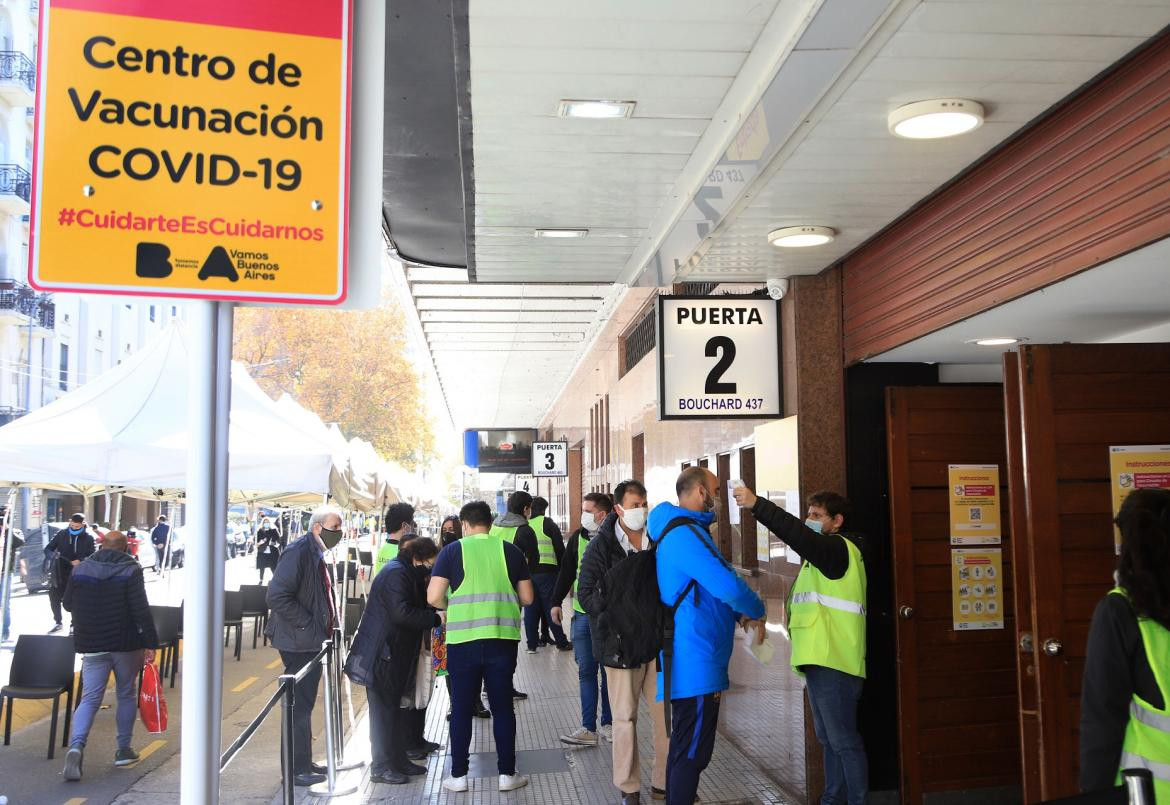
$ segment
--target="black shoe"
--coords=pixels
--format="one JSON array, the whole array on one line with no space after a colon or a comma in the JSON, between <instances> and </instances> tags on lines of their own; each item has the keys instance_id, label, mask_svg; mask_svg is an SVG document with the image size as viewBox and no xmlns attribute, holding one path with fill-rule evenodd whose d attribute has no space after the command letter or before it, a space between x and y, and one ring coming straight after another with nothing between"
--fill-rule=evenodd
<instances>
[{"instance_id":1,"label":"black shoe","mask_svg":"<svg viewBox=\"0 0 1170 805\"><path fill-rule=\"evenodd\" d=\"M525 700L529 698L528 694L517 690L513 687L512 694L512 698L518 700Z\"/></svg>"},{"instance_id":2,"label":"black shoe","mask_svg":"<svg viewBox=\"0 0 1170 805\"><path fill-rule=\"evenodd\" d=\"M312 763L310 767L313 774L327 775L327 765L325 764Z\"/></svg>"},{"instance_id":3,"label":"black shoe","mask_svg":"<svg viewBox=\"0 0 1170 805\"><path fill-rule=\"evenodd\" d=\"M430 753L428 750L421 748L416 748L407 750L406 750L405 754L408 759L412 761L426 759Z\"/></svg>"},{"instance_id":4,"label":"black shoe","mask_svg":"<svg viewBox=\"0 0 1170 805\"><path fill-rule=\"evenodd\" d=\"M424 740L417 746L413 748L428 754L441 748L441 744L423 739Z\"/></svg>"},{"instance_id":5,"label":"black shoe","mask_svg":"<svg viewBox=\"0 0 1170 805\"><path fill-rule=\"evenodd\" d=\"M551 645L552 641L549 636L541 636L539 643L541 645Z\"/></svg>"},{"instance_id":6,"label":"black shoe","mask_svg":"<svg viewBox=\"0 0 1170 805\"><path fill-rule=\"evenodd\" d=\"M408 763L394 770L394 772L409 776L425 775L428 771L427 767L408 762Z\"/></svg>"},{"instance_id":7,"label":"black shoe","mask_svg":"<svg viewBox=\"0 0 1170 805\"><path fill-rule=\"evenodd\" d=\"M48 634L52 634L62 630L63 626L59 621L49 630Z\"/></svg>"},{"instance_id":8,"label":"black shoe","mask_svg":"<svg viewBox=\"0 0 1170 805\"><path fill-rule=\"evenodd\" d=\"M630 793L624 793L621 801L622 805L640 805L640 792L634 792Z\"/></svg>"},{"instance_id":9,"label":"black shoe","mask_svg":"<svg viewBox=\"0 0 1170 805\"><path fill-rule=\"evenodd\" d=\"M310 773L295 774L294 781L294 785L300 787L308 787L326 781L326 774Z\"/></svg>"},{"instance_id":10,"label":"black shoe","mask_svg":"<svg viewBox=\"0 0 1170 805\"><path fill-rule=\"evenodd\" d=\"M393 770L388 770L379 774L371 774L370 781L373 783L378 783L394 785L399 785L409 783L409 777L406 775Z\"/></svg>"},{"instance_id":11,"label":"black shoe","mask_svg":"<svg viewBox=\"0 0 1170 805\"><path fill-rule=\"evenodd\" d=\"M560 651L569 651L573 650L573 646L572 642L566 641L565 643L557 645L556 648Z\"/></svg>"},{"instance_id":12,"label":"black shoe","mask_svg":"<svg viewBox=\"0 0 1170 805\"><path fill-rule=\"evenodd\" d=\"M473 711L473 716L477 718L491 718L491 712L480 702Z\"/></svg>"}]
</instances>

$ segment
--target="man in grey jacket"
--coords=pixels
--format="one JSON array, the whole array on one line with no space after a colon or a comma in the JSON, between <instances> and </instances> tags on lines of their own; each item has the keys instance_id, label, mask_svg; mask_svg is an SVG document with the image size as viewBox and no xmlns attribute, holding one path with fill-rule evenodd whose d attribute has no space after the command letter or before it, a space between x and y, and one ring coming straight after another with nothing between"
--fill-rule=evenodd
<instances>
[{"instance_id":1,"label":"man in grey jacket","mask_svg":"<svg viewBox=\"0 0 1170 805\"><path fill-rule=\"evenodd\" d=\"M338 621L329 572L323 554L337 545L341 539L342 517L336 509L324 505L313 512L306 535L291 543L281 555L269 585L266 600L271 613L266 632L273 645L279 652L287 674L296 674L316 655ZM294 701L294 781L297 786L308 786L325 780L324 768L312 763L312 737L311 718L321 677L321 667L318 663L296 685Z\"/></svg>"}]
</instances>

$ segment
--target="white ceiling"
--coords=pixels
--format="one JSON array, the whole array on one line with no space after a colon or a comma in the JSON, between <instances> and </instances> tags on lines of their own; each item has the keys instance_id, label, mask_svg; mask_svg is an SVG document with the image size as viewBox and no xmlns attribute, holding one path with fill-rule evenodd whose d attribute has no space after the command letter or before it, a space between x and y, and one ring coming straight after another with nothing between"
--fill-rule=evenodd
<instances>
[{"instance_id":1,"label":"white ceiling","mask_svg":"<svg viewBox=\"0 0 1170 805\"><path fill-rule=\"evenodd\" d=\"M410 270L412 292L456 426L534 426L555 399L627 284L660 285L685 280L762 281L770 276L818 272L857 246L989 150L1170 22L1169 0L626 0L474 0L470 7L470 60L475 189L475 283L462 270ZM956 96L977 99L989 109L987 123L972 135L934 143L894 139L886 130L887 111L911 100ZM831 245L803 251L776 250L765 242L771 228L808 223L832 226L841 233ZM555 114L562 97L637 101L633 118L617 120L560 119ZM587 238L534 239L535 228L588 228ZM712 174L731 155L741 175Z\"/></svg>"},{"instance_id":2,"label":"white ceiling","mask_svg":"<svg viewBox=\"0 0 1170 805\"><path fill-rule=\"evenodd\" d=\"M1005 347L982 347L965 342L986 337L1018 337L1032 343L1170 342L1170 237L941 330L873 358L871 362L932 362L946 364L999 364Z\"/></svg>"}]
</instances>

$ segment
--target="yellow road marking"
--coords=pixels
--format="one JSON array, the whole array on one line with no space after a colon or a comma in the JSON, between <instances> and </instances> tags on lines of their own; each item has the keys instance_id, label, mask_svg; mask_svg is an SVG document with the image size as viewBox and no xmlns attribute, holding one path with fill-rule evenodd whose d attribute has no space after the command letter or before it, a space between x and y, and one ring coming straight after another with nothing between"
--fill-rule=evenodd
<instances>
[{"instance_id":1,"label":"yellow road marking","mask_svg":"<svg viewBox=\"0 0 1170 805\"><path fill-rule=\"evenodd\" d=\"M252 676L254 677L249 677L231 690L236 693L241 692L246 688L258 680L258 677Z\"/></svg>"},{"instance_id":2,"label":"yellow road marking","mask_svg":"<svg viewBox=\"0 0 1170 805\"><path fill-rule=\"evenodd\" d=\"M145 747L139 752L140 760L144 760L151 755L166 745L167 741L160 739L152 742Z\"/></svg>"},{"instance_id":3,"label":"yellow road marking","mask_svg":"<svg viewBox=\"0 0 1170 805\"><path fill-rule=\"evenodd\" d=\"M83 797L77 797L65 801L64 805L81 805L87 801L87 799Z\"/></svg>"},{"instance_id":4,"label":"yellow road marking","mask_svg":"<svg viewBox=\"0 0 1170 805\"><path fill-rule=\"evenodd\" d=\"M283 664L283 659L278 658L265 667L270 670L275 669L279 667Z\"/></svg>"}]
</instances>

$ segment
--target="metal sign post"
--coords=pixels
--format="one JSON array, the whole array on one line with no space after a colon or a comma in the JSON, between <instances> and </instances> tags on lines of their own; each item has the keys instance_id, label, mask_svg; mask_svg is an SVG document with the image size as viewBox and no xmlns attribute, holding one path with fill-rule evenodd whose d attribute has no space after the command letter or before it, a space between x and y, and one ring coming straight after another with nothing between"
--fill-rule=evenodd
<instances>
[{"instance_id":1,"label":"metal sign post","mask_svg":"<svg viewBox=\"0 0 1170 805\"><path fill-rule=\"evenodd\" d=\"M230 368L233 324L233 304L212 301L193 304L189 407L189 440L187 475L188 533L204 536L186 547L183 674L188 683L182 688L181 763L181 802L185 805L215 805L219 800L225 556L225 536L228 484L228 440L231 390Z\"/></svg>"}]
</instances>

